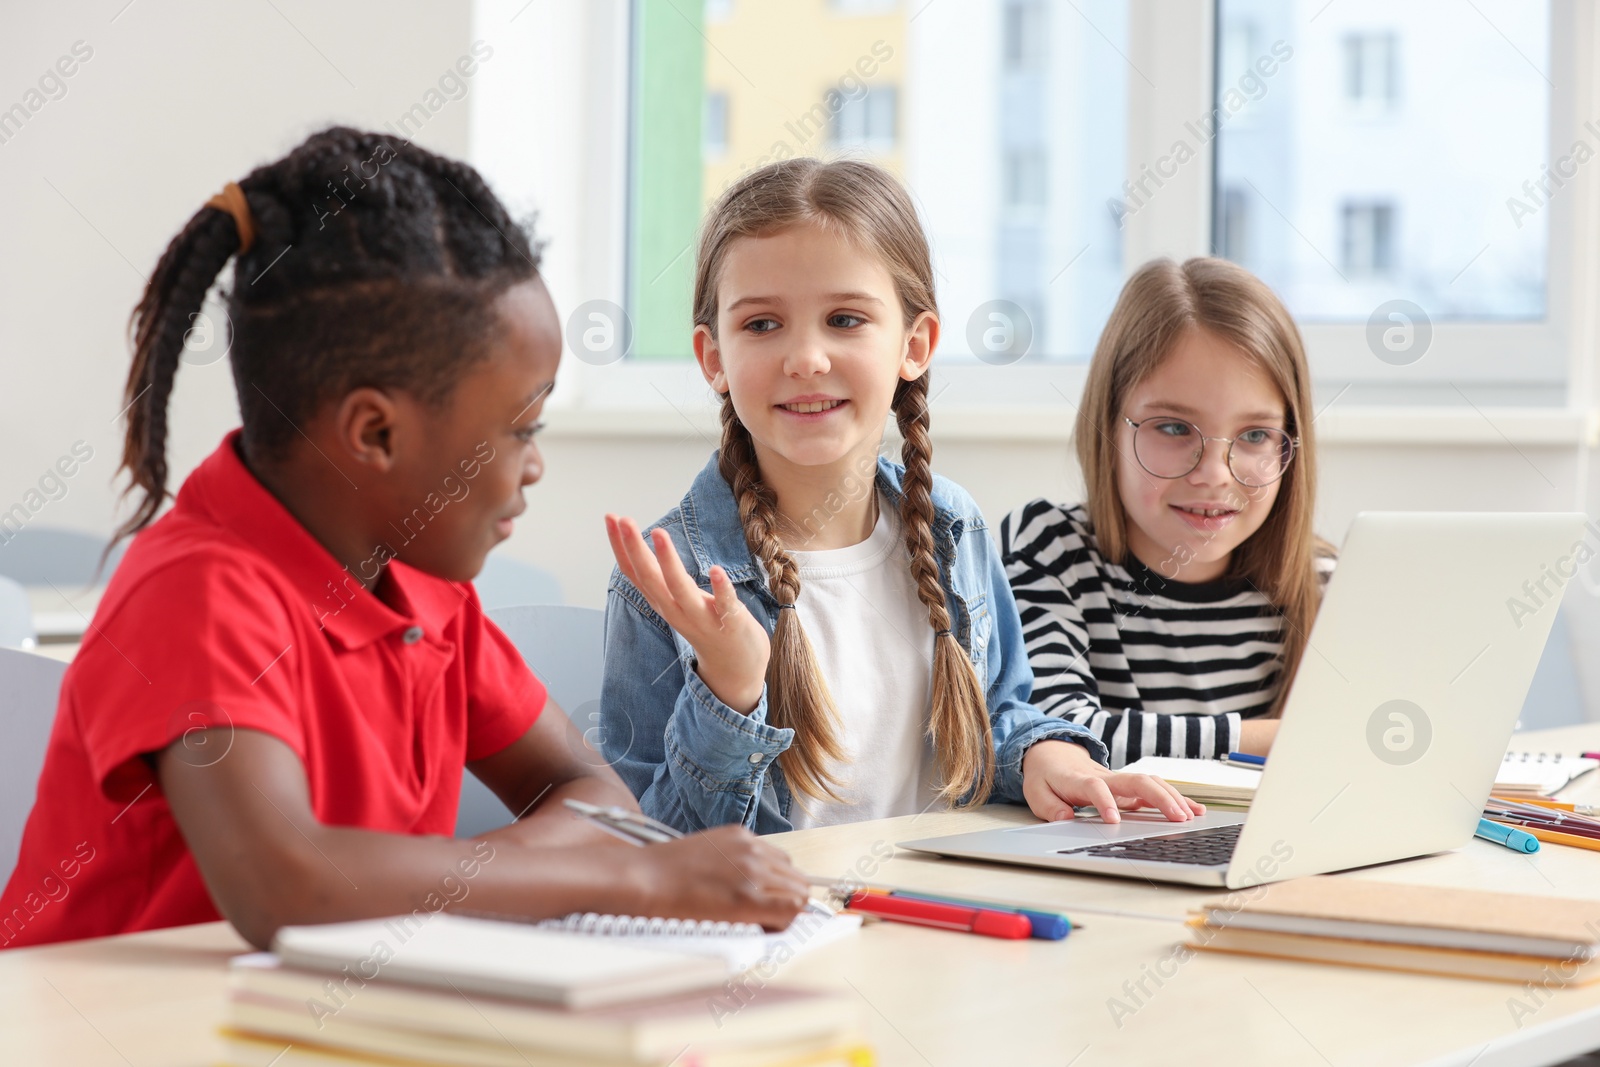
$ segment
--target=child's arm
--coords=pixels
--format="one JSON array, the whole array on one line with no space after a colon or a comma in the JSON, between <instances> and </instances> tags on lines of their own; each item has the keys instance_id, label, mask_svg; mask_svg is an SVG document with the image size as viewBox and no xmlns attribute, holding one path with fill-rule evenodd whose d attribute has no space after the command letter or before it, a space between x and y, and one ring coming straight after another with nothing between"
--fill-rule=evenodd
<instances>
[{"instance_id":1,"label":"child's arm","mask_svg":"<svg viewBox=\"0 0 1600 1067\"><path fill-rule=\"evenodd\" d=\"M986 692L997 761L995 799L1027 803L1036 816L1049 820L1073 818L1073 806L1094 805L1106 822L1120 822L1120 810L1146 806L1158 809L1169 819L1182 822L1205 808L1185 798L1172 786L1156 776L1119 773L1103 766L1106 746L1085 727L1046 714L1029 702L1035 680L1025 650L1020 619L999 556L984 536L984 548L989 575L989 601L993 622L988 640L987 661L990 675Z\"/></svg>"},{"instance_id":2,"label":"child's arm","mask_svg":"<svg viewBox=\"0 0 1600 1067\"><path fill-rule=\"evenodd\" d=\"M804 904L808 888L785 854L737 826L645 848L527 847L541 843L531 828L492 839L467 840L414 836L321 824L313 813L303 766L288 744L259 730L208 730L216 739L185 737L152 756L162 790L218 910L255 946L266 947L279 927L452 908L540 919L581 911L754 921L772 929L784 927ZM217 751L231 744L224 758L202 765L188 757L194 750Z\"/></svg>"},{"instance_id":3,"label":"child's arm","mask_svg":"<svg viewBox=\"0 0 1600 1067\"><path fill-rule=\"evenodd\" d=\"M548 699L538 719L521 738L493 756L468 764L468 769L486 784L517 818L516 822L482 836L497 842L536 844L542 846L593 844L622 845L622 841L588 821L575 817L562 802L571 797L599 805L613 805L638 810L634 795L553 700Z\"/></svg>"},{"instance_id":4,"label":"child's arm","mask_svg":"<svg viewBox=\"0 0 1600 1067\"><path fill-rule=\"evenodd\" d=\"M747 631L754 649L746 673L763 672L770 641L765 631L738 599L723 571L714 568L712 582L722 598L704 592L687 575L670 541L661 532L655 553L646 548L632 522L608 520L608 530L620 565L607 600L605 669L601 700L602 750L650 816L688 831L735 822L755 830L769 767L792 742L793 731L767 725L764 679L756 673L754 704L744 711L745 703L706 662L706 651L714 654L722 620ZM668 614L682 627L676 639ZM679 642L689 643L693 656L684 653ZM737 705L719 694L712 681Z\"/></svg>"}]
</instances>

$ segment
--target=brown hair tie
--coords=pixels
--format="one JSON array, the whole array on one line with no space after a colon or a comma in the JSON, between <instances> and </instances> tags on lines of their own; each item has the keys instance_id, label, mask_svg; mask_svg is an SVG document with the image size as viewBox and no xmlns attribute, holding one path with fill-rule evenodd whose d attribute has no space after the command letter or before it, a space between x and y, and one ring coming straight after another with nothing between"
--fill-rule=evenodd
<instances>
[{"instance_id":1,"label":"brown hair tie","mask_svg":"<svg viewBox=\"0 0 1600 1067\"><path fill-rule=\"evenodd\" d=\"M255 229L247 199L239 183L229 181L220 192L207 200L207 206L226 212L234 219L240 242L237 254L242 255L248 251L254 242Z\"/></svg>"}]
</instances>

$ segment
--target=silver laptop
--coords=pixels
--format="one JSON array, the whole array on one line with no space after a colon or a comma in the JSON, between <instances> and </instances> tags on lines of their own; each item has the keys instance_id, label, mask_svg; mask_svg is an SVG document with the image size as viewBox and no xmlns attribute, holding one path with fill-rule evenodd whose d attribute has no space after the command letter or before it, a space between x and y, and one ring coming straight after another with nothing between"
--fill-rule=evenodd
<instances>
[{"instance_id":1,"label":"silver laptop","mask_svg":"<svg viewBox=\"0 0 1600 1067\"><path fill-rule=\"evenodd\" d=\"M1463 846L1473 836L1550 631L1566 581L1575 573L1576 559L1600 552L1600 531L1578 513L1361 513L1351 527L1284 708L1283 719L1248 814L1217 811L1177 825L1153 813L1127 813L1117 826L1089 814L1073 820L904 842L899 847L946 856L1164 881L1234 888L1408 858Z\"/></svg>"}]
</instances>

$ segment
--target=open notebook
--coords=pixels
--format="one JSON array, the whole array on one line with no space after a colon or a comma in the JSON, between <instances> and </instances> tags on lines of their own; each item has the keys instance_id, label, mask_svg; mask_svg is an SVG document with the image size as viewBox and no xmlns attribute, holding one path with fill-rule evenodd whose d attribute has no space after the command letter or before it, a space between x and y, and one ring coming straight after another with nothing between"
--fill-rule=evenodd
<instances>
[{"instance_id":1,"label":"open notebook","mask_svg":"<svg viewBox=\"0 0 1600 1067\"><path fill-rule=\"evenodd\" d=\"M1502 796L1550 796L1579 776L1600 767L1600 762L1594 759L1547 753L1514 753L1506 754L1492 792Z\"/></svg>"},{"instance_id":2,"label":"open notebook","mask_svg":"<svg viewBox=\"0 0 1600 1067\"><path fill-rule=\"evenodd\" d=\"M1260 780L1262 771L1216 760L1144 757L1125 766L1124 772L1155 775L1164 778L1188 798L1210 805L1231 808L1248 808ZM1579 776L1600 766L1600 760L1544 753L1508 753L1503 760L1492 791L1495 796L1551 796Z\"/></svg>"},{"instance_id":3,"label":"open notebook","mask_svg":"<svg viewBox=\"0 0 1600 1067\"><path fill-rule=\"evenodd\" d=\"M807 910L782 932L768 936L758 926L590 915L533 923L451 913L282 928L274 938L274 951L286 964L307 970L383 976L388 981L459 989L580 1008L713 986L770 958L780 962L860 929L860 916L821 914Z\"/></svg>"},{"instance_id":4,"label":"open notebook","mask_svg":"<svg viewBox=\"0 0 1600 1067\"><path fill-rule=\"evenodd\" d=\"M536 924L537 929L622 940L630 944L724 958L732 972L743 972L766 960L785 960L859 931L861 916L844 914L828 916L809 910L801 912L786 930L769 935L759 925L751 924L576 913Z\"/></svg>"}]
</instances>

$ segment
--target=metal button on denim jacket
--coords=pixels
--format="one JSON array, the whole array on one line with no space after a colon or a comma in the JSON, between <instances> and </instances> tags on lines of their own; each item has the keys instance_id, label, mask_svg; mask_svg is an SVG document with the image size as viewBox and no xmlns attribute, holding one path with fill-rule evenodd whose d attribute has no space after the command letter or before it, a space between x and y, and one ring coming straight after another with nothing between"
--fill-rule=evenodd
<instances>
[{"instance_id":1,"label":"metal button on denim jacket","mask_svg":"<svg viewBox=\"0 0 1600 1067\"><path fill-rule=\"evenodd\" d=\"M762 834L788 830L792 797L776 758L791 745L795 731L768 724L765 690L752 712L740 715L717 698L697 675L693 648L668 626L620 571L613 572L608 592L605 626L605 662L601 704L601 751L639 799L643 812L688 832L735 822ZM1017 610L996 548L974 500L957 485L935 475L931 496L934 509L933 538L953 633L970 656L986 694L997 758L995 801L1022 802L1021 756L1033 742L1054 738L1082 743L1101 764L1107 761L1105 746L1087 729L1044 714L1029 703L1033 682ZM690 576L708 592L710 567L722 565L746 606L771 634L778 609L764 572L747 547L732 490L719 473L715 453L676 508L652 527L667 530ZM898 506L905 469L880 457L872 474L875 487ZM856 491L867 491L865 476Z\"/></svg>"}]
</instances>

